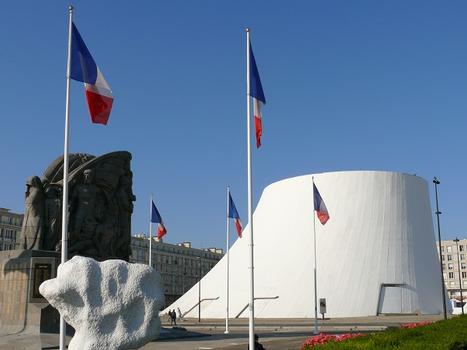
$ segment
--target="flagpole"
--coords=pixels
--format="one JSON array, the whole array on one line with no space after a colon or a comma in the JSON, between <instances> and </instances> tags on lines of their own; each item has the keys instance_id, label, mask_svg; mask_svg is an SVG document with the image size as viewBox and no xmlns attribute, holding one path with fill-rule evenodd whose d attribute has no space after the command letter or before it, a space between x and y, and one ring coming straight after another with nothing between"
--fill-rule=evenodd
<instances>
[{"instance_id":1,"label":"flagpole","mask_svg":"<svg viewBox=\"0 0 467 350\"><path fill-rule=\"evenodd\" d=\"M313 237L314 243L314 297L315 295L314 304L315 317L314 322L314 335L318 334L318 323L317 302L317 258L316 237L316 214L315 212L317 208L314 208L313 213L313 223L314 233ZM313 193L313 201L314 199L314 178L312 175Z\"/></svg>"},{"instance_id":2,"label":"flagpole","mask_svg":"<svg viewBox=\"0 0 467 350\"><path fill-rule=\"evenodd\" d=\"M246 54L247 84L247 157L248 179L248 214L250 235L250 297L249 308L250 312L249 319L249 348L254 350L254 271L254 251L253 228L252 198L252 168L251 145L251 114L250 91L250 29L246 27L246 43L247 47Z\"/></svg>"},{"instance_id":3,"label":"flagpole","mask_svg":"<svg viewBox=\"0 0 467 350\"><path fill-rule=\"evenodd\" d=\"M152 266L152 210L153 196L152 193L150 197L149 214L149 257L148 264L151 268Z\"/></svg>"},{"instance_id":4,"label":"flagpole","mask_svg":"<svg viewBox=\"0 0 467 350\"><path fill-rule=\"evenodd\" d=\"M64 145L63 181L63 191L62 214L62 227L61 262L62 264L66 262L68 257L67 240L68 242L68 224L67 220L68 198L68 173L69 151L69 129L70 95L71 56L72 38L73 6L70 5L68 9L69 11L68 36L67 61L66 76L66 95L65 118ZM59 349L64 350L66 346L66 324L62 315L60 315L60 330Z\"/></svg>"},{"instance_id":5,"label":"flagpole","mask_svg":"<svg viewBox=\"0 0 467 350\"><path fill-rule=\"evenodd\" d=\"M227 211L226 220L226 261L227 265L226 270L226 311L225 330L225 334L229 334L229 322L228 324L229 316L229 242L230 230L229 213L229 206L230 188L231 187L227 186L227 200L226 213Z\"/></svg>"}]
</instances>

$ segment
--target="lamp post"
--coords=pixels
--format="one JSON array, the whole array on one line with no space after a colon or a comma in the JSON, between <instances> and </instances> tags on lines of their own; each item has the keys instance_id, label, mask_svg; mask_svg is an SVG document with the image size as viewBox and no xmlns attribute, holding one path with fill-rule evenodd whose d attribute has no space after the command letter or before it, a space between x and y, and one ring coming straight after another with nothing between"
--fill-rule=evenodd
<instances>
[{"instance_id":1,"label":"lamp post","mask_svg":"<svg viewBox=\"0 0 467 350\"><path fill-rule=\"evenodd\" d=\"M459 240L457 237L453 240L456 244L457 253L458 267L459 284L460 292L460 296L462 308L462 315L464 315L464 306L462 288L461 272L460 265L460 259L459 246L458 244Z\"/></svg>"},{"instance_id":2,"label":"lamp post","mask_svg":"<svg viewBox=\"0 0 467 350\"><path fill-rule=\"evenodd\" d=\"M438 194L437 187L440 183L440 181L435 177L434 176L433 181L435 188L436 207L436 211L435 213L437 217L438 238L439 246L439 258L440 262L441 280L441 291L443 310L444 317L445 321L447 319L447 315L445 297L445 293L444 280L442 262L441 238L440 229L440 222L439 215L442 213L439 211Z\"/></svg>"},{"instance_id":3,"label":"lamp post","mask_svg":"<svg viewBox=\"0 0 467 350\"><path fill-rule=\"evenodd\" d=\"M198 322L201 322L201 257L197 257L199 269L198 271L198 275L199 279L198 284Z\"/></svg>"}]
</instances>

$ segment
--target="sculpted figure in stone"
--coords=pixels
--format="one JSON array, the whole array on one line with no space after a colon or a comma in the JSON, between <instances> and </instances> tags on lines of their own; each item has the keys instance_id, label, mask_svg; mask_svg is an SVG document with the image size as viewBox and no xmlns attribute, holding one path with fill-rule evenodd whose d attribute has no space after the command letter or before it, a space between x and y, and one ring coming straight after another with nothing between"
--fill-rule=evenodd
<instances>
[{"instance_id":1,"label":"sculpted figure in stone","mask_svg":"<svg viewBox=\"0 0 467 350\"><path fill-rule=\"evenodd\" d=\"M131 239L131 216L135 197L132 192L131 153L123 151L117 151L97 157L92 155L78 153L69 155L69 174L68 179L69 193L67 213L68 217L68 247L70 256L77 255L86 256L101 260L116 258L128 260L131 251L130 247ZM30 249L36 249L55 250L60 244L62 219L63 171L64 161L63 157L58 157L45 170L42 181L37 177L31 178L28 182L28 189L26 199L26 211L24 232L21 246Z\"/></svg>"},{"instance_id":2,"label":"sculpted figure in stone","mask_svg":"<svg viewBox=\"0 0 467 350\"><path fill-rule=\"evenodd\" d=\"M72 220L70 223L70 235L69 239L71 243L70 252L85 250L90 254L96 254L99 252L95 248L95 243L97 243L97 238L95 234L97 224L97 220L101 217L100 208L97 204L98 188L93 183L93 172L90 168L83 172L84 179L82 184L79 184L74 187L70 203L70 216Z\"/></svg>"},{"instance_id":3,"label":"sculpted figure in stone","mask_svg":"<svg viewBox=\"0 0 467 350\"><path fill-rule=\"evenodd\" d=\"M45 206L45 231L42 250L57 250L57 246L61 238L62 194L62 190L60 186L56 184L49 184L44 180Z\"/></svg>"},{"instance_id":4,"label":"sculpted figure in stone","mask_svg":"<svg viewBox=\"0 0 467 350\"><path fill-rule=\"evenodd\" d=\"M26 184L25 203L25 211L21 235L21 244L23 249L40 249L42 244L42 240L44 220L44 196L42 183L39 177L34 176L29 178L28 179Z\"/></svg>"},{"instance_id":5,"label":"sculpted figure in stone","mask_svg":"<svg viewBox=\"0 0 467 350\"><path fill-rule=\"evenodd\" d=\"M119 216L118 214L119 222L119 236L117 242L116 249L120 256L129 256L131 253L130 247L131 239L131 215L133 212L133 202L136 198L132 191L132 172L130 171L127 173L120 177L120 183L117 195L119 206Z\"/></svg>"}]
</instances>

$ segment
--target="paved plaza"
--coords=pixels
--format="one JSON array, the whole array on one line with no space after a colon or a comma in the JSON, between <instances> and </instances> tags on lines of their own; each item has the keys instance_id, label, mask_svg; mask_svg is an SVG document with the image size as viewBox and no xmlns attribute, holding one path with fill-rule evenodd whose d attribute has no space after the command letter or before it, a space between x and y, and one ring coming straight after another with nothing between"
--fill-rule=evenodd
<instances>
[{"instance_id":1,"label":"paved plaza","mask_svg":"<svg viewBox=\"0 0 467 350\"><path fill-rule=\"evenodd\" d=\"M234 350L247 349L248 343L248 319L243 319L230 320L229 334L224 334L225 328L225 320L211 319L203 319L200 323L195 319L184 319L177 322L177 328L173 329L163 315L163 329L161 333L161 338L148 344L140 349L145 350L172 350L176 349L193 350L209 350L213 349ZM290 349L298 350L305 339L313 334L313 319L256 319L256 332L260 337L260 341L267 350L285 350ZM328 319L319 321L320 332L333 333L358 332L372 332L385 330L389 327L398 327L403 323L440 320L443 316L437 315L430 315L422 316L411 315L407 316L387 316L352 318ZM0 336L0 350L20 350L58 349L58 334L45 334L37 335L21 333L20 334Z\"/></svg>"}]
</instances>

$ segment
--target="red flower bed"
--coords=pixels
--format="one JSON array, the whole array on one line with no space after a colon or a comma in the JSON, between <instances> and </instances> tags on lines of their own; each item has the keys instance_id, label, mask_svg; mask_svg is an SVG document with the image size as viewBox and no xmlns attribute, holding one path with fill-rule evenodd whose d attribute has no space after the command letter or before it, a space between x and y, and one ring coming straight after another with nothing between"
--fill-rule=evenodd
<instances>
[{"instance_id":1,"label":"red flower bed","mask_svg":"<svg viewBox=\"0 0 467 350\"><path fill-rule=\"evenodd\" d=\"M333 335L321 333L320 334L307 338L301 347L301 350L306 350L313 349L315 346L323 344L330 342L340 342L349 339L357 337L364 335L360 333L348 333L337 335Z\"/></svg>"},{"instance_id":2,"label":"red flower bed","mask_svg":"<svg viewBox=\"0 0 467 350\"><path fill-rule=\"evenodd\" d=\"M411 329L414 328L422 326L425 326L430 324L433 322L427 321L423 322L417 322L401 324L401 328Z\"/></svg>"}]
</instances>

